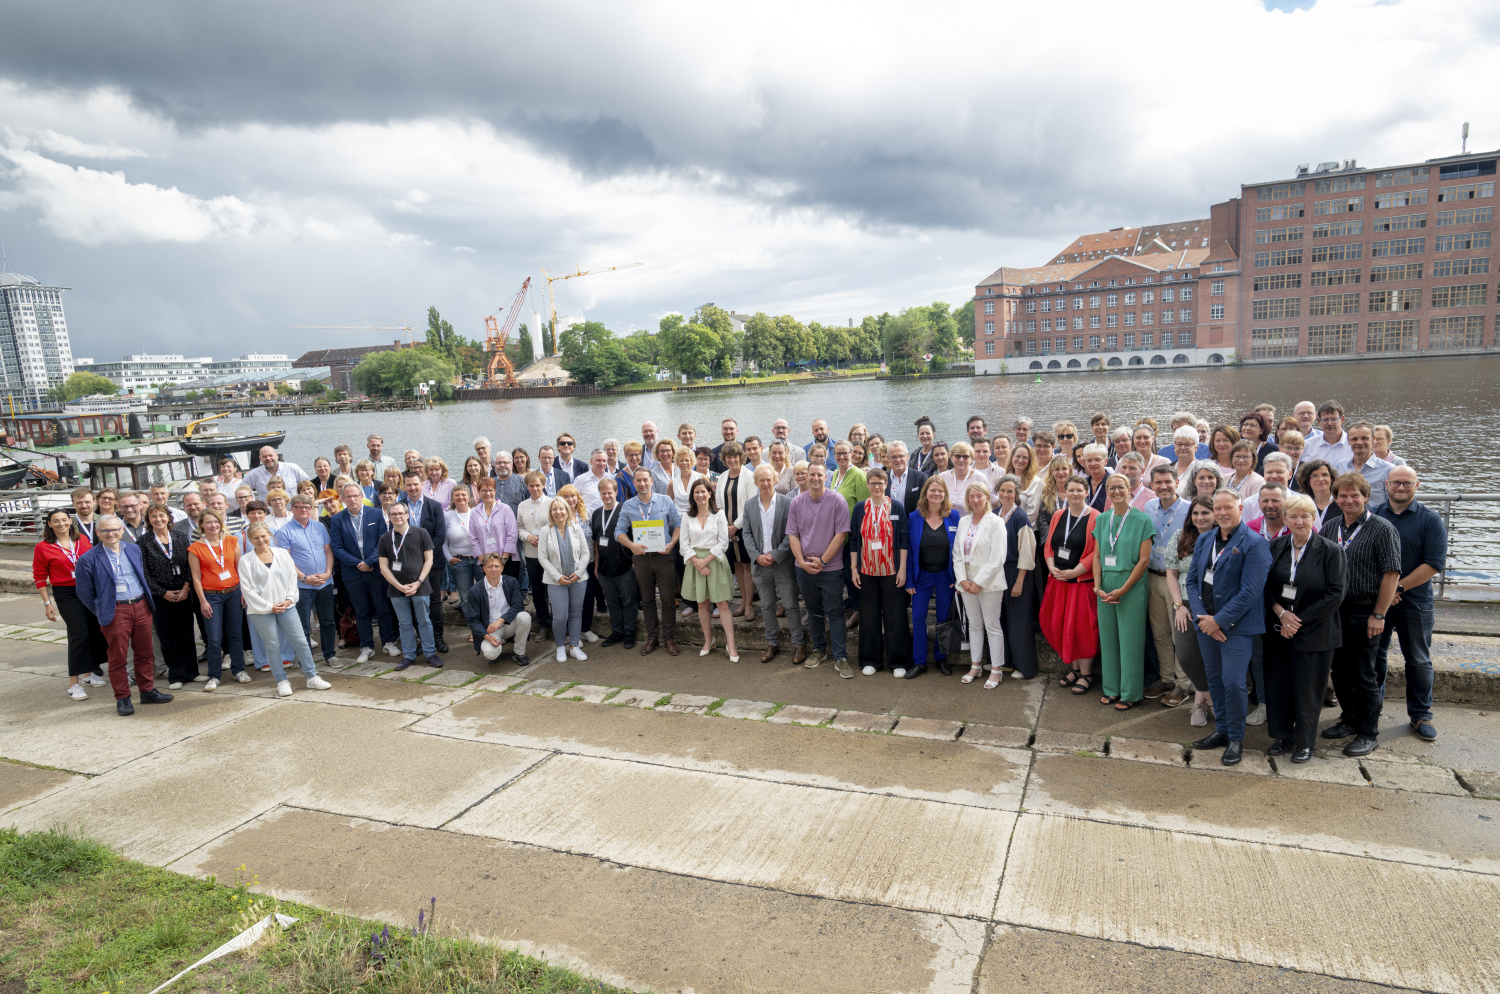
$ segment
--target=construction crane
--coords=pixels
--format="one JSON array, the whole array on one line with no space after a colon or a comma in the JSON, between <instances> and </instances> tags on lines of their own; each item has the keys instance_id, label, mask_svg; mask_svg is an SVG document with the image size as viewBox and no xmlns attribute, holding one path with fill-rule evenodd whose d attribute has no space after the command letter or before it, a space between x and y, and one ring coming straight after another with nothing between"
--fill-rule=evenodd
<instances>
[{"instance_id":1,"label":"construction crane","mask_svg":"<svg viewBox=\"0 0 1500 994\"><path fill-rule=\"evenodd\" d=\"M514 296L501 328L495 315L486 316L485 321L487 332L483 350L490 353L485 382L485 387L513 387L518 385L514 372L513 363L505 352L509 336L514 328L530 285L531 280L528 276ZM497 380L497 371L504 368L504 381Z\"/></svg>"},{"instance_id":2,"label":"construction crane","mask_svg":"<svg viewBox=\"0 0 1500 994\"><path fill-rule=\"evenodd\" d=\"M575 272L553 276L549 275L546 269L541 270L547 282L548 303L554 340L554 355L560 354L558 343L559 336L557 325L557 317L552 288L553 282L607 272L632 268L644 265L640 262L585 271L580 269Z\"/></svg>"},{"instance_id":3,"label":"construction crane","mask_svg":"<svg viewBox=\"0 0 1500 994\"><path fill-rule=\"evenodd\" d=\"M414 329L408 324L402 324L386 326L377 326L366 320L359 324L349 325L301 326L285 326L291 329L312 330L344 330L377 331L393 330L406 332L409 345L414 344L412 333Z\"/></svg>"}]
</instances>

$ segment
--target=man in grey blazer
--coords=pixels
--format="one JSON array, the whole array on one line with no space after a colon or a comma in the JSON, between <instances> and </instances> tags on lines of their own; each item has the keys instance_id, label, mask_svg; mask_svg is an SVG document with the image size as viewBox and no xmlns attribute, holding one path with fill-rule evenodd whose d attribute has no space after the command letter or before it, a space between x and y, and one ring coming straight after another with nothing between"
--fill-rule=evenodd
<instances>
[{"instance_id":1,"label":"man in grey blazer","mask_svg":"<svg viewBox=\"0 0 1500 994\"><path fill-rule=\"evenodd\" d=\"M778 653L780 629L777 614L778 602L785 607L794 651L793 662L795 666L805 661L806 651L795 591L794 565L786 529L791 498L775 492L777 473L769 464L762 464L755 472L754 479L758 492L758 499L749 501L742 507L740 519L737 523L752 563L752 578L761 600L767 647L761 658L762 663L770 662Z\"/></svg>"}]
</instances>

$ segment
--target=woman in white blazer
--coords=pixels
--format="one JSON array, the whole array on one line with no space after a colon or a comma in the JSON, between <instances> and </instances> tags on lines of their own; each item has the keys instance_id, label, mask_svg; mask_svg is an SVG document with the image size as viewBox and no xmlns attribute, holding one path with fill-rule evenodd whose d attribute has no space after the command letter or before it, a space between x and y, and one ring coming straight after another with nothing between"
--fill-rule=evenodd
<instances>
[{"instance_id":1,"label":"woman in white blazer","mask_svg":"<svg viewBox=\"0 0 1500 994\"><path fill-rule=\"evenodd\" d=\"M522 478L530 496L519 503L515 510L519 544L523 554L522 562L527 574L527 585L532 594L539 634L551 626L550 601L545 584L544 572L538 557L540 537L547 527L547 517L552 498L545 493L546 477L538 470L531 470Z\"/></svg>"},{"instance_id":2,"label":"woman in white blazer","mask_svg":"<svg viewBox=\"0 0 1500 994\"><path fill-rule=\"evenodd\" d=\"M569 654L581 661L588 659L580 644L583 611L588 589L588 564L590 560L590 544L568 503L562 499L554 499L548 510L548 524L538 537L537 553L551 609L551 623L558 662L564 662Z\"/></svg>"},{"instance_id":3,"label":"woman in white blazer","mask_svg":"<svg viewBox=\"0 0 1500 994\"><path fill-rule=\"evenodd\" d=\"M331 685L318 676L311 650L296 609L299 597L297 572L288 550L273 546L273 529L263 521L249 525L246 534L252 548L239 559L240 589L251 624L264 644L279 696L290 696L293 692L282 662L282 642L294 649L297 662L305 677L307 688L316 690L329 689Z\"/></svg>"},{"instance_id":4,"label":"woman in white blazer","mask_svg":"<svg viewBox=\"0 0 1500 994\"><path fill-rule=\"evenodd\" d=\"M720 456L727 468L716 481L716 503L728 522L729 536L727 551L727 562L735 578L741 598L741 617L751 618L755 591L751 570L751 562L740 534L743 527L743 511L756 500L757 491L753 481L755 468L744 465L744 451L738 443L730 441L723 445Z\"/></svg>"},{"instance_id":5,"label":"woman in white blazer","mask_svg":"<svg viewBox=\"0 0 1500 994\"><path fill-rule=\"evenodd\" d=\"M964 604L968 620L971 669L961 680L968 684L981 674L985 642L988 637L992 664L996 671L1005 665L1004 645L1001 615L1005 583L1004 565L1007 553L1007 536L1004 521L990 510L990 490L987 483L976 479L965 488L963 495L965 515L954 534L952 553L955 582ZM986 685L992 690L997 683L992 681Z\"/></svg>"}]
</instances>

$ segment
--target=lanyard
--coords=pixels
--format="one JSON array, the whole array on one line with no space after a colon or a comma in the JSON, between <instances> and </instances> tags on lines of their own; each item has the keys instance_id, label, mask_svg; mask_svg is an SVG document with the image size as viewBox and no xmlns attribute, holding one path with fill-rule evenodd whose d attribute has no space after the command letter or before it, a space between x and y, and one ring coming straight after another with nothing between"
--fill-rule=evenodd
<instances>
[{"instance_id":1,"label":"lanyard","mask_svg":"<svg viewBox=\"0 0 1500 994\"><path fill-rule=\"evenodd\" d=\"M169 531L168 539L166 545L163 545L159 537L155 538L156 544L169 561L172 557L173 544L174 544L171 532Z\"/></svg>"},{"instance_id":2,"label":"lanyard","mask_svg":"<svg viewBox=\"0 0 1500 994\"><path fill-rule=\"evenodd\" d=\"M1345 537L1345 526L1342 520L1338 523L1338 532L1339 534L1338 543L1341 549L1347 549L1363 527L1366 519L1365 515L1362 515L1359 524L1354 530Z\"/></svg>"},{"instance_id":3,"label":"lanyard","mask_svg":"<svg viewBox=\"0 0 1500 994\"><path fill-rule=\"evenodd\" d=\"M1319 511L1317 511L1317 525L1320 531L1325 522L1326 515L1335 505L1334 501L1330 500L1329 504Z\"/></svg>"},{"instance_id":4,"label":"lanyard","mask_svg":"<svg viewBox=\"0 0 1500 994\"><path fill-rule=\"evenodd\" d=\"M1113 527L1116 516L1115 512L1112 508L1110 512L1110 518L1107 524L1107 531L1109 538L1110 549L1112 553L1127 521L1129 516L1119 516L1120 520L1120 525L1118 529Z\"/></svg>"},{"instance_id":5,"label":"lanyard","mask_svg":"<svg viewBox=\"0 0 1500 994\"><path fill-rule=\"evenodd\" d=\"M58 547L64 556L69 560L70 566L76 569L76 564L79 557L76 545L71 548L64 548L59 543Z\"/></svg>"},{"instance_id":6,"label":"lanyard","mask_svg":"<svg viewBox=\"0 0 1500 994\"><path fill-rule=\"evenodd\" d=\"M980 525L971 518L965 539L964 546L964 552L966 556L970 555L975 534Z\"/></svg>"},{"instance_id":7,"label":"lanyard","mask_svg":"<svg viewBox=\"0 0 1500 994\"><path fill-rule=\"evenodd\" d=\"M110 553L107 548L105 551L111 560L114 572L121 584L125 583L125 572L123 568L123 554Z\"/></svg>"},{"instance_id":8,"label":"lanyard","mask_svg":"<svg viewBox=\"0 0 1500 994\"><path fill-rule=\"evenodd\" d=\"M1219 561L1223 556L1231 547L1231 540L1225 540L1224 546L1216 552L1211 552L1211 562L1208 572L1211 573L1215 570ZM1217 545L1217 536L1214 544Z\"/></svg>"},{"instance_id":9,"label":"lanyard","mask_svg":"<svg viewBox=\"0 0 1500 994\"><path fill-rule=\"evenodd\" d=\"M221 535L218 552L215 552L213 545L204 542L206 548L208 548L221 572L226 568L224 564L223 539Z\"/></svg>"},{"instance_id":10,"label":"lanyard","mask_svg":"<svg viewBox=\"0 0 1500 994\"><path fill-rule=\"evenodd\" d=\"M1076 526L1071 511L1066 511L1065 526L1063 541L1062 545L1067 545ZM1086 513L1075 520L1079 522L1085 521L1087 517Z\"/></svg>"},{"instance_id":11,"label":"lanyard","mask_svg":"<svg viewBox=\"0 0 1500 994\"><path fill-rule=\"evenodd\" d=\"M400 561L401 551L407 537L411 533L409 528L406 533L397 533L392 528L392 540L393 560L395 560L395 568L399 571L401 568ZM399 534L400 541L397 540Z\"/></svg>"},{"instance_id":12,"label":"lanyard","mask_svg":"<svg viewBox=\"0 0 1500 994\"><path fill-rule=\"evenodd\" d=\"M621 512L623 508L623 504L617 503L611 514L608 510L601 516L602 532L606 542L615 535L615 525L618 521Z\"/></svg>"},{"instance_id":13,"label":"lanyard","mask_svg":"<svg viewBox=\"0 0 1500 994\"><path fill-rule=\"evenodd\" d=\"M1292 551L1289 581L1291 584L1295 585L1297 571L1301 558L1304 558L1308 543L1304 543L1300 550L1297 547L1293 541L1292 546Z\"/></svg>"}]
</instances>

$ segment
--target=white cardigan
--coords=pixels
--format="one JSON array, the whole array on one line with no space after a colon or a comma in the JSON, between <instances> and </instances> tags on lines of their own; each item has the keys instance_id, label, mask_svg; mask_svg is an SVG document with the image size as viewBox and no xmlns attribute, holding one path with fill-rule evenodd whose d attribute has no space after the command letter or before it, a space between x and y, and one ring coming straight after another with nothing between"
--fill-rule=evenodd
<instances>
[{"instance_id":1,"label":"white cardigan","mask_svg":"<svg viewBox=\"0 0 1500 994\"><path fill-rule=\"evenodd\" d=\"M544 583L557 586L563 574L560 550L555 528L549 524L540 534L536 553L544 572ZM578 523L574 521L567 526L566 535L570 542L573 558L574 572L582 579L588 576L587 566L590 560L590 544Z\"/></svg>"},{"instance_id":2,"label":"white cardigan","mask_svg":"<svg viewBox=\"0 0 1500 994\"><path fill-rule=\"evenodd\" d=\"M700 527L695 516L684 515L681 520L680 548L685 562L689 561L697 555L697 548L706 548L711 556L727 564L726 552L729 544L728 523L722 510L710 514L704 527Z\"/></svg>"},{"instance_id":3,"label":"white cardigan","mask_svg":"<svg viewBox=\"0 0 1500 994\"><path fill-rule=\"evenodd\" d=\"M537 558L539 554L539 546L534 546L525 540L532 535L540 536L550 527L549 520L550 506L554 499L545 495L539 500L528 498L520 502L515 513L520 544L524 555L529 558Z\"/></svg>"},{"instance_id":4,"label":"white cardigan","mask_svg":"<svg viewBox=\"0 0 1500 994\"><path fill-rule=\"evenodd\" d=\"M733 524L738 528L742 527L744 509L748 506L748 502L759 495L753 480L754 470L742 467L737 482L739 518ZM721 511L727 514L727 488L729 477L727 472L719 476L716 486L716 500Z\"/></svg>"},{"instance_id":5,"label":"white cardigan","mask_svg":"<svg viewBox=\"0 0 1500 994\"><path fill-rule=\"evenodd\" d=\"M971 548L971 563L963 563L965 539L973 522L972 514L961 518L955 531L952 552L955 581L967 580L978 584L984 592L999 592L1005 589L1004 565L1008 548L1008 537L1004 522L998 515L987 513L980 520Z\"/></svg>"},{"instance_id":6,"label":"white cardigan","mask_svg":"<svg viewBox=\"0 0 1500 994\"><path fill-rule=\"evenodd\" d=\"M290 599L295 602L299 598L296 570L289 552L284 548L273 547L273 562L268 566L260 560L253 549L241 557L238 565L240 580L240 588L249 614L271 614L275 605Z\"/></svg>"}]
</instances>

